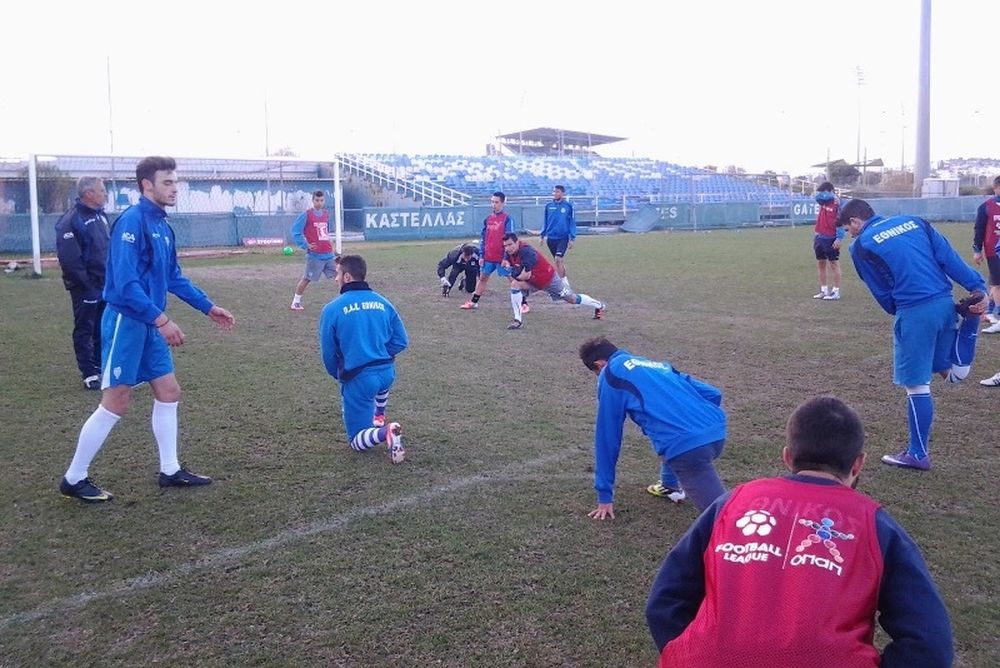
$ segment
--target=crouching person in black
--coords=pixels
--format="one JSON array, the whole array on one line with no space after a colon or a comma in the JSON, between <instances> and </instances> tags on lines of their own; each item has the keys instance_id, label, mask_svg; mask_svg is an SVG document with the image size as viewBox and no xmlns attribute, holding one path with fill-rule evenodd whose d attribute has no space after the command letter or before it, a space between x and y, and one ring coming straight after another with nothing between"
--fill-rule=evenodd
<instances>
[{"instance_id":1,"label":"crouching person in black","mask_svg":"<svg viewBox=\"0 0 1000 668\"><path fill-rule=\"evenodd\" d=\"M464 273L464 277L459 283L459 291L464 290L469 293L474 292L479 273L480 260L478 247L470 243L463 243L453 249L438 263L437 272L442 290L442 296L448 297L450 290L454 287L459 276Z\"/></svg>"}]
</instances>

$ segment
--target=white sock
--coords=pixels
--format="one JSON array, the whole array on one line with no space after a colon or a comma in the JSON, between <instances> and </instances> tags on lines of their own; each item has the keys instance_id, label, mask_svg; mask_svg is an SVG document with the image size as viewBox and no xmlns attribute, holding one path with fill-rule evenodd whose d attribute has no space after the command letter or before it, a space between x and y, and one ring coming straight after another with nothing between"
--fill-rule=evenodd
<instances>
[{"instance_id":1,"label":"white sock","mask_svg":"<svg viewBox=\"0 0 1000 668\"><path fill-rule=\"evenodd\" d=\"M840 287L833 287L831 290L830 294L835 295L839 295L840 291Z\"/></svg>"},{"instance_id":2,"label":"white sock","mask_svg":"<svg viewBox=\"0 0 1000 668\"><path fill-rule=\"evenodd\" d=\"M88 476L89 465L100 449L112 429L121 417L99 405L83 426L79 435L77 447L71 463L65 475L66 480L71 484L76 484Z\"/></svg>"},{"instance_id":3,"label":"white sock","mask_svg":"<svg viewBox=\"0 0 1000 668\"><path fill-rule=\"evenodd\" d=\"M514 319L521 323L522 320L521 308L522 300L522 292L519 290L512 290L510 292L510 300L514 316Z\"/></svg>"},{"instance_id":4,"label":"white sock","mask_svg":"<svg viewBox=\"0 0 1000 668\"><path fill-rule=\"evenodd\" d=\"M301 295L297 293L295 293L293 295L292 305L299 304L301 301Z\"/></svg>"},{"instance_id":5,"label":"white sock","mask_svg":"<svg viewBox=\"0 0 1000 668\"><path fill-rule=\"evenodd\" d=\"M160 471L167 475L172 475L180 469L177 453L177 414L178 402L162 402L154 399L151 422L154 435L158 445L160 460Z\"/></svg>"},{"instance_id":6,"label":"white sock","mask_svg":"<svg viewBox=\"0 0 1000 668\"><path fill-rule=\"evenodd\" d=\"M821 285L820 290L820 292L824 295L828 295L829 293L828 286L826 285Z\"/></svg>"},{"instance_id":7,"label":"white sock","mask_svg":"<svg viewBox=\"0 0 1000 668\"><path fill-rule=\"evenodd\" d=\"M603 303L594 299L586 294L578 293L577 296L577 303L593 308L603 308Z\"/></svg>"}]
</instances>

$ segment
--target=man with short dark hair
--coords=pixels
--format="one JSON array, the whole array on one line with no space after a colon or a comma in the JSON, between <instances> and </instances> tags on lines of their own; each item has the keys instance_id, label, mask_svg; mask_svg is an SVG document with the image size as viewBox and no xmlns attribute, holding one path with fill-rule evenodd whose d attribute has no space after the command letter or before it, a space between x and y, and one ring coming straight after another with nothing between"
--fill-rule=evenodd
<instances>
[{"instance_id":1,"label":"man with short dark hair","mask_svg":"<svg viewBox=\"0 0 1000 668\"><path fill-rule=\"evenodd\" d=\"M506 268L501 266L503 259L503 235L513 231L514 220L505 209L506 195L499 190L491 195L491 213L484 219L479 248L481 253L480 270L476 286L472 297L459 307L464 310L471 310L478 309L480 300L485 291L491 276L494 272L509 278L509 274ZM518 308L528 311L526 302L523 298Z\"/></svg>"},{"instance_id":2,"label":"man with short dark hair","mask_svg":"<svg viewBox=\"0 0 1000 668\"><path fill-rule=\"evenodd\" d=\"M561 185L555 185L552 193L553 199L545 205L543 227L540 234L542 243L547 246L554 259L557 274L569 284L566 273L564 257L573 246L577 235L573 206L565 197L565 187Z\"/></svg>"},{"instance_id":3,"label":"man with short dark hair","mask_svg":"<svg viewBox=\"0 0 1000 668\"><path fill-rule=\"evenodd\" d=\"M312 207L298 216L292 225L291 232L292 238L298 246L306 251L306 266L302 277L296 287L290 309L294 311L305 310L300 300L310 282L319 280L324 274L327 278L333 278L336 272L334 260L335 254L329 227L330 217L329 212L325 207L325 193L318 189L312 195Z\"/></svg>"},{"instance_id":4,"label":"man with short dark hair","mask_svg":"<svg viewBox=\"0 0 1000 668\"><path fill-rule=\"evenodd\" d=\"M953 638L948 613L915 543L878 503L855 490L865 459L862 422L851 408L835 397L817 397L798 406L788 421L782 458L791 475L748 482L719 498L703 513L669 552L652 586L646 609L647 625L660 653L659 666L740 666L760 664L771 666L949 667L953 659ZM880 655L873 643L875 618L890 640Z\"/></svg>"},{"instance_id":5,"label":"man with short dark hair","mask_svg":"<svg viewBox=\"0 0 1000 668\"><path fill-rule=\"evenodd\" d=\"M605 338L594 338L581 345L578 355L585 366L597 375L597 411L594 452L594 484L598 500L597 508L588 514L595 519L614 519L613 496L616 466L621 447L625 417L632 419L650 440L653 449L660 459L660 480L646 489L651 494L678 503L689 497L700 512L726 491L712 464L722 453L727 432L727 417L721 407L722 393L718 388L677 370L668 363L649 360L620 349Z\"/></svg>"},{"instance_id":6,"label":"man with short dark hair","mask_svg":"<svg viewBox=\"0 0 1000 668\"><path fill-rule=\"evenodd\" d=\"M459 290L470 293L474 291L479 273L479 248L473 243L463 243L452 249L437 265L437 273L442 290L442 296L447 297L460 275L464 275L459 283ZM449 276L444 276L447 271Z\"/></svg>"},{"instance_id":7,"label":"man with short dark hair","mask_svg":"<svg viewBox=\"0 0 1000 668\"><path fill-rule=\"evenodd\" d=\"M178 191L175 161L170 157L150 156L139 162L135 171L142 195L138 204L129 208L116 220L110 239L104 295L107 305L102 318L102 402L82 427L73 459L59 486L63 495L91 503L109 502L114 496L91 481L88 474L89 465L130 403L132 387L148 381L154 397L151 422L160 457L158 484L162 487L183 487L207 485L213 481L210 477L196 474L179 464L177 443L178 423L177 415L181 389L176 377L169 347L183 345L186 335L166 312L168 291L209 317L222 329L231 330L235 323L234 316L227 310L212 303L208 296L182 274L177 259L175 235L167 222L166 207L176 205Z\"/></svg>"},{"instance_id":8,"label":"man with short dark hair","mask_svg":"<svg viewBox=\"0 0 1000 668\"><path fill-rule=\"evenodd\" d=\"M103 296L110 227L103 209L107 201L107 192L103 181L96 177L82 177L77 184L78 196L74 207L59 219L55 226L57 251L64 284L71 297L74 320L72 337L77 364L86 389L100 390L101 319L105 306Z\"/></svg>"},{"instance_id":9,"label":"man with short dark hair","mask_svg":"<svg viewBox=\"0 0 1000 668\"><path fill-rule=\"evenodd\" d=\"M327 372L340 383L345 433L352 449L361 453L385 442L391 463L403 463L405 455L399 422L386 422L385 414L391 388L395 379L394 359L408 346L407 332L394 306L384 297L371 289L366 281L367 266L363 258L357 255L343 255L336 260L336 278L341 294L322 309L319 325L319 340L322 359Z\"/></svg>"},{"instance_id":10,"label":"man with short dark hair","mask_svg":"<svg viewBox=\"0 0 1000 668\"><path fill-rule=\"evenodd\" d=\"M849 251L859 276L882 308L894 317L894 383L906 389L910 439L906 449L882 457L882 463L910 469L927 470L931 468L929 444L934 416L934 406L930 391L931 375L938 373L949 382L958 383L968 376L974 356L980 318L986 307L985 284L982 278L926 220L912 216L900 215L887 218L876 216L870 205L862 199L852 199L842 206L837 223L847 229L855 240ZM972 293L955 306L952 300L952 280Z\"/></svg>"},{"instance_id":11,"label":"man with short dark hair","mask_svg":"<svg viewBox=\"0 0 1000 668\"><path fill-rule=\"evenodd\" d=\"M520 307L524 295L536 291L545 291L553 301L561 300L571 304L582 304L594 309L594 319L602 319L606 309L606 304L585 294L572 292L566 280L557 275L553 266L530 245L521 242L515 233L509 232L503 236L504 257L501 265L509 271L512 278L510 296L514 318L507 329L520 329L523 324L523 311Z\"/></svg>"}]
</instances>

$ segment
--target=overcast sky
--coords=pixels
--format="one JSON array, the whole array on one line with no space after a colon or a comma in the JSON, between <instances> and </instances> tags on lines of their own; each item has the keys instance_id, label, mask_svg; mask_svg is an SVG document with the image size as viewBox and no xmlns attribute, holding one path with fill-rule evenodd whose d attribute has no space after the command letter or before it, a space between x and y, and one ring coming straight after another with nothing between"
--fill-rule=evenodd
<instances>
[{"instance_id":1,"label":"overcast sky","mask_svg":"<svg viewBox=\"0 0 1000 668\"><path fill-rule=\"evenodd\" d=\"M116 155L251 157L287 147L304 157L326 158L338 151L481 154L497 134L543 126L622 136L629 140L601 149L605 155L653 157L687 165L730 165L797 173L827 157L855 160L860 119L862 150L894 167L914 160L920 0L842 0L836 3L801 0L650 2L630 1L385 2L307 3L294 0L263 4L202 1L69 3L60 1L5 6L1 31L4 59L0 105L0 157L42 153L109 154L112 128ZM994 80L996 0L937 0L932 9L931 160L962 156L1000 157L1000 93Z\"/></svg>"}]
</instances>

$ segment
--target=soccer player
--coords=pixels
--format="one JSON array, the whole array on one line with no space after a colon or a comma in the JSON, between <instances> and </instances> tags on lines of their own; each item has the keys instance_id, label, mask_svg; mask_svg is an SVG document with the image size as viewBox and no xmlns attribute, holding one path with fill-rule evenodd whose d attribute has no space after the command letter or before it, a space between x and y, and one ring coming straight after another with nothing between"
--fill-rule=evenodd
<instances>
[{"instance_id":1,"label":"soccer player","mask_svg":"<svg viewBox=\"0 0 1000 668\"><path fill-rule=\"evenodd\" d=\"M840 247L845 234L843 229L836 225L839 206L832 183L825 181L818 187L815 196L819 209L815 225L814 252L817 264L820 292L814 295L812 299L840 300L841 267L839 263ZM828 284L828 269L830 279Z\"/></svg>"},{"instance_id":2,"label":"soccer player","mask_svg":"<svg viewBox=\"0 0 1000 668\"><path fill-rule=\"evenodd\" d=\"M481 256L480 271L475 290L471 298L460 306L461 310L477 309L480 300L485 291L491 275L495 272L502 276L510 277L506 268L501 266L504 254L503 243L504 234L513 232L514 220L504 209L505 203L505 196L504 192L496 191L491 197L492 213L484 219L480 244ZM518 308L525 313L529 311L525 295L523 295Z\"/></svg>"},{"instance_id":3,"label":"soccer player","mask_svg":"<svg viewBox=\"0 0 1000 668\"><path fill-rule=\"evenodd\" d=\"M906 389L910 439L908 446L900 452L883 456L883 463L912 469L927 470L931 467L929 448L934 411L930 388L932 373L938 373L949 382L959 383L968 376L974 356L980 318L986 306L985 285L982 278L927 221L916 217L901 215L888 218L877 216L866 201L854 198L842 206L837 226L845 226L855 240L849 251L857 272L881 307L894 317L894 383ZM955 306L952 302L952 280L973 293ZM956 328L956 309L960 315Z\"/></svg>"},{"instance_id":4,"label":"soccer player","mask_svg":"<svg viewBox=\"0 0 1000 668\"><path fill-rule=\"evenodd\" d=\"M70 292L74 321L72 337L77 364L86 390L100 390L101 320L106 303L102 297L105 278L110 228L108 220L103 208L107 201L107 192L103 181L98 177L85 176L80 179L77 186L78 196L74 207L59 219L55 226L57 251L65 288Z\"/></svg>"},{"instance_id":5,"label":"soccer player","mask_svg":"<svg viewBox=\"0 0 1000 668\"><path fill-rule=\"evenodd\" d=\"M561 278L569 285L566 272L564 259L566 254L573 247L576 236L576 226L573 207L569 201L565 199L565 187L561 185L555 185L552 192L553 200L546 204L544 211L544 221L541 233L541 242L547 246L554 259L556 271Z\"/></svg>"},{"instance_id":6,"label":"soccer player","mask_svg":"<svg viewBox=\"0 0 1000 668\"><path fill-rule=\"evenodd\" d=\"M509 232L503 236L503 245L504 253L503 266L508 268L512 277L510 296L514 317L513 321L508 325L508 329L520 329L522 325L523 309L519 308L523 294L540 290L545 292L555 301L561 300L573 304L581 304L594 308L594 319L602 319L606 308L605 304L585 294L575 294L565 280L557 275L553 266L531 246L520 241L515 233Z\"/></svg>"},{"instance_id":7,"label":"soccer player","mask_svg":"<svg viewBox=\"0 0 1000 668\"><path fill-rule=\"evenodd\" d=\"M788 420L782 460L792 475L747 482L713 502L669 552L651 588L646 609L647 626L660 653L659 666L798 666L943 667L953 665L953 641L949 615L915 543L877 502L854 490L865 460L862 423L853 409L834 397L817 397L799 405ZM890 640L880 655L873 643L876 618Z\"/></svg>"},{"instance_id":8,"label":"soccer player","mask_svg":"<svg viewBox=\"0 0 1000 668\"><path fill-rule=\"evenodd\" d=\"M104 296L107 306L102 318L102 402L82 427L73 459L60 484L61 494L91 503L109 502L114 496L89 479L89 465L129 405L133 386L148 382L153 392L152 428L159 451L160 467L158 482L161 487L182 487L208 485L213 481L210 477L196 474L180 466L177 453L178 407L181 389L175 375L170 346L181 346L186 340L178 324L166 313L168 291L210 317L221 329L231 330L236 319L228 310L213 304L207 295L182 274L177 259L175 236L167 221L166 207L175 205L177 198L176 163L171 157L151 156L139 162L135 171L142 195L138 203L121 214L111 232Z\"/></svg>"},{"instance_id":9,"label":"soccer player","mask_svg":"<svg viewBox=\"0 0 1000 668\"><path fill-rule=\"evenodd\" d=\"M395 379L394 358L408 346L407 332L393 305L384 297L371 289L366 281L367 266L363 258L357 255L344 255L337 259L335 279L340 287L340 296L327 304L322 311L319 324L319 340L322 359L328 373L340 382L345 430L351 447L360 453L386 443L392 463L402 463L405 455L399 422L386 423L385 413L391 388Z\"/></svg>"},{"instance_id":10,"label":"soccer player","mask_svg":"<svg viewBox=\"0 0 1000 668\"><path fill-rule=\"evenodd\" d=\"M619 348L604 338L595 338L581 345L579 355L585 366L597 376L598 409L595 430L594 484L599 505L587 515L595 520L614 519L613 498L616 466L621 447L625 417L630 417L650 440L653 450L661 458L660 480L646 489L649 493L678 503L689 497L700 512L726 491L712 463L722 454L727 431L727 416L721 408L722 393L718 388L677 370L667 362L658 362L637 356Z\"/></svg>"},{"instance_id":11,"label":"soccer player","mask_svg":"<svg viewBox=\"0 0 1000 668\"><path fill-rule=\"evenodd\" d=\"M294 311L301 311L305 309L300 300L310 282L319 280L322 274L329 278L333 278L335 274L334 251L329 230L329 211L325 207L325 195L320 189L312 194L312 208L299 215L292 225L291 232L294 241L301 248L306 250L306 268L303 276L297 284L290 307Z\"/></svg>"},{"instance_id":12,"label":"soccer player","mask_svg":"<svg viewBox=\"0 0 1000 668\"><path fill-rule=\"evenodd\" d=\"M442 290L442 296L447 297L458 279L459 275L464 275L459 285L459 289L470 293L474 291L479 273L480 260L478 247L470 243L463 243L451 250L437 265L437 272ZM448 276L444 276L447 270Z\"/></svg>"},{"instance_id":13,"label":"soccer player","mask_svg":"<svg viewBox=\"0 0 1000 668\"><path fill-rule=\"evenodd\" d=\"M1000 245L1000 175L993 180L993 195L979 206L975 223L973 247L975 264L979 265L985 256L989 275L990 293L992 304L1000 304L1000 259L997 252ZM995 333L1000 332L1000 319L997 319L981 331L985 333Z\"/></svg>"}]
</instances>

